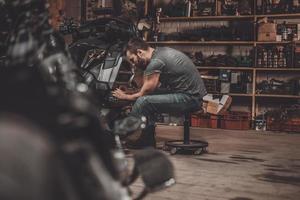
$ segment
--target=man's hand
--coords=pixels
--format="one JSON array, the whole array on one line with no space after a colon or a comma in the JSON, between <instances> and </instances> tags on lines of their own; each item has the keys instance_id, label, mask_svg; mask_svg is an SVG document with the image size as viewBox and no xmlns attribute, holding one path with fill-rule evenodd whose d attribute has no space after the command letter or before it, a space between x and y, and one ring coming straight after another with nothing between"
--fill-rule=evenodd
<instances>
[{"instance_id":1,"label":"man's hand","mask_svg":"<svg viewBox=\"0 0 300 200\"><path fill-rule=\"evenodd\" d=\"M142 96L146 95L150 92L154 91L157 87L159 83L159 81L160 73L155 73L144 77L144 83L140 91L134 94L127 94L123 91L121 89L117 89L114 91L112 93L113 96L119 99L134 101L138 98Z\"/></svg>"},{"instance_id":2,"label":"man's hand","mask_svg":"<svg viewBox=\"0 0 300 200\"><path fill-rule=\"evenodd\" d=\"M129 95L125 94L125 92L118 88L112 92L112 95L117 98L120 99L124 100L128 100L128 96Z\"/></svg>"}]
</instances>

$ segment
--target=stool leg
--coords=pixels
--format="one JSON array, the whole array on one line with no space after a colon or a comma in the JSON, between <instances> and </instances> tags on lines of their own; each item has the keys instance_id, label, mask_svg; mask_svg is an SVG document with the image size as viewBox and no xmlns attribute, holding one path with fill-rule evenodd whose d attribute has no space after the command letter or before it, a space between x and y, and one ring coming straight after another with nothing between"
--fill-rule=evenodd
<instances>
[{"instance_id":1,"label":"stool leg","mask_svg":"<svg viewBox=\"0 0 300 200\"><path fill-rule=\"evenodd\" d=\"M189 144L190 142L190 129L189 131L190 123L190 114L185 114L184 119L184 144Z\"/></svg>"}]
</instances>

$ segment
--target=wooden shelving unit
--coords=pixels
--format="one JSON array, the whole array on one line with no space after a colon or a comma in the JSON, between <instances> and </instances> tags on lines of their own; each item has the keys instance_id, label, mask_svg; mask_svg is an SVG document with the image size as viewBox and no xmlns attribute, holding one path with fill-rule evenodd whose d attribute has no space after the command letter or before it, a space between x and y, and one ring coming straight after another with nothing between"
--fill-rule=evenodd
<instances>
[{"instance_id":1,"label":"wooden shelving unit","mask_svg":"<svg viewBox=\"0 0 300 200\"><path fill-rule=\"evenodd\" d=\"M300 96L292 95L282 95L268 94L257 94L254 96L259 97L265 97L280 98L287 98L296 99L300 99Z\"/></svg>"},{"instance_id":2,"label":"wooden shelving unit","mask_svg":"<svg viewBox=\"0 0 300 200\"><path fill-rule=\"evenodd\" d=\"M283 45L295 43L296 42L287 41L275 42L277 41L273 42L269 41L271 42L267 42L255 41L254 44L257 45L274 44L272 45L276 44L274 45Z\"/></svg>"},{"instance_id":3,"label":"wooden shelving unit","mask_svg":"<svg viewBox=\"0 0 300 200\"><path fill-rule=\"evenodd\" d=\"M265 45L270 44L277 45L296 44L300 44L300 41L293 42L291 41L285 41L279 42L273 41L275 42L269 41L271 42L252 41L160 41L158 42L151 41L147 42L150 44L161 45Z\"/></svg>"},{"instance_id":4,"label":"wooden shelving unit","mask_svg":"<svg viewBox=\"0 0 300 200\"><path fill-rule=\"evenodd\" d=\"M253 19L254 21L254 15L245 15L243 16L208 16L190 17L171 17L161 18L160 20L161 22L170 21L190 21L194 20L198 21L201 20L206 21L204 20L215 21L220 21L225 20L223 21L234 20L249 20Z\"/></svg>"},{"instance_id":5,"label":"wooden shelving unit","mask_svg":"<svg viewBox=\"0 0 300 200\"><path fill-rule=\"evenodd\" d=\"M296 13L294 14L278 14L260 15L248 15L230 16L206 16L188 17L168 17L160 18L161 23L162 22L171 21L190 21L195 20L199 21L199 20L203 21L207 20L212 21L220 21L225 20L223 21L238 20L254 20L258 18L262 18L266 17L276 19L287 19L300 18L300 13Z\"/></svg>"},{"instance_id":6,"label":"wooden shelving unit","mask_svg":"<svg viewBox=\"0 0 300 200\"><path fill-rule=\"evenodd\" d=\"M255 68L245 67L225 67L209 66L197 66L197 69L200 70L218 70L222 69L229 70L243 70L250 71L254 69Z\"/></svg>"},{"instance_id":7,"label":"wooden shelving unit","mask_svg":"<svg viewBox=\"0 0 300 200\"><path fill-rule=\"evenodd\" d=\"M252 94L235 93L228 93L227 95L238 97L251 97L254 95ZM213 93L213 95L220 95L220 96L225 94L226 93L222 94L224 93Z\"/></svg>"},{"instance_id":8,"label":"wooden shelving unit","mask_svg":"<svg viewBox=\"0 0 300 200\"><path fill-rule=\"evenodd\" d=\"M300 71L300 68L254 68L255 70L260 71Z\"/></svg>"},{"instance_id":9,"label":"wooden shelving unit","mask_svg":"<svg viewBox=\"0 0 300 200\"><path fill-rule=\"evenodd\" d=\"M197 69L200 70L218 70L222 69L233 70L238 70L255 71L253 70L260 71L300 71L300 68L263 68L247 67L225 67L209 66L197 66Z\"/></svg>"},{"instance_id":10,"label":"wooden shelving unit","mask_svg":"<svg viewBox=\"0 0 300 200\"><path fill-rule=\"evenodd\" d=\"M186 17L168 17L160 18L160 22L166 23L179 22L212 21L212 22L217 21L230 21L249 21L253 23L253 33L248 33L254 35L253 41L161 41L155 42L151 41L148 43L157 46L198 46L196 45L203 46L218 46L216 45L225 46L251 46L255 48L260 45L280 45L299 44L300 46L300 41L265 42L257 41L257 26L256 22L260 19L266 17L274 19L300 19L300 13L284 14L272 14L264 15L256 14L256 0L253 0L254 9L252 15L228 16L218 16L216 10L215 16L208 16ZM260 74L260 73L275 72L293 72L300 73L300 68L257 68L255 65L251 67L238 67L222 66L224 67L216 66L196 66L199 71L206 70L224 70L243 71L252 72L252 90L253 90L251 94L242 94L230 93L231 96L236 97L251 97L251 104L252 119L255 119L257 110L257 98L278 98L293 99L297 100L300 99L300 96L288 95L266 94L256 94L256 90L257 80ZM257 53L255 50L255 55L253 58L255 64L257 60ZM219 2L219 0L216 0L216 9ZM221 94L214 94L217 95L223 95Z\"/></svg>"},{"instance_id":11,"label":"wooden shelving unit","mask_svg":"<svg viewBox=\"0 0 300 200\"><path fill-rule=\"evenodd\" d=\"M253 45L254 43L254 41L169 41L151 42L150 40L149 44L162 45Z\"/></svg>"},{"instance_id":12,"label":"wooden shelving unit","mask_svg":"<svg viewBox=\"0 0 300 200\"><path fill-rule=\"evenodd\" d=\"M254 17L258 18L269 17L267 18L280 19L287 19L300 18L300 13L294 13L290 14L276 14L260 15L254 15Z\"/></svg>"},{"instance_id":13,"label":"wooden shelving unit","mask_svg":"<svg viewBox=\"0 0 300 200\"><path fill-rule=\"evenodd\" d=\"M235 93L227 93L229 94L225 93L228 95L238 97L260 97L277 98L287 98L296 99L300 99L300 96L292 95L286 95L270 94L251 94ZM226 94L220 93L213 93L213 95L221 95L219 96Z\"/></svg>"}]
</instances>

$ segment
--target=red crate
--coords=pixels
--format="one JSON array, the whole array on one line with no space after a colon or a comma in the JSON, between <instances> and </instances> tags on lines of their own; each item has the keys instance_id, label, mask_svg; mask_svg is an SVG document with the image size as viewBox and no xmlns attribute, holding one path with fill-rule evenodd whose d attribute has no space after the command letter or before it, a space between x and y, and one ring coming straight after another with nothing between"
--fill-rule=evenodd
<instances>
[{"instance_id":1,"label":"red crate","mask_svg":"<svg viewBox=\"0 0 300 200\"><path fill-rule=\"evenodd\" d=\"M211 115L210 118L210 122L211 128L216 128L214 129L218 128L218 126L219 116L217 115Z\"/></svg>"},{"instance_id":2,"label":"red crate","mask_svg":"<svg viewBox=\"0 0 300 200\"><path fill-rule=\"evenodd\" d=\"M201 114L199 115L192 115L191 120L191 124L193 127L210 128L218 128L218 123L219 117L216 115L205 114Z\"/></svg>"},{"instance_id":3,"label":"red crate","mask_svg":"<svg viewBox=\"0 0 300 200\"><path fill-rule=\"evenodd\" d=\"M206 128L210 128L211 124L210 126L210 119L209 115L192 115L191 120L191 126L196 127Z\"/></svg>"},{"instance_id":4,"label":"red crate","mask_svg":"<svg viewBox=\"0 0 300 200\"><path fill-rule=\"evenodd\" d=\"M221 119L221 128L224 129L243 130L249 130L251 127L251 116L249 112L231 112L233 111L226 113Z\"/></svg>"},{"instance_id":5,"label":"red crate","mask_svg":"<svg viewBox=\"0 0 300 200\"><path fill-rule=\"evenodd\" d=\"M296 118L290 119L287 121L280 121L273 119L275 118L267 117L267 130L272 131L278 131L295 132L300 132L300 118Z\"/></svg>"}]
</instances>

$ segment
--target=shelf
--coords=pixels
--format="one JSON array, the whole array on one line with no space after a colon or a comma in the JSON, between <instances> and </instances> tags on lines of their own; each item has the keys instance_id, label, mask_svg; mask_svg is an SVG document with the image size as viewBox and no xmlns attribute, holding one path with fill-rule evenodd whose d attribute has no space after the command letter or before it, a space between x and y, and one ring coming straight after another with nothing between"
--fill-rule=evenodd
<instances>
[{"instance_id":1,"label":"shelf","mask_svg":"<svg viewBox=\"0 0 300 200\"><path fill-rule=\"evenodd\" d=\"M236 96L247 97L251 97L254 95L250 94L245 94L233 93L229 93L230 96Z\"/></svg>"},{"instance_id":2,"label":"shelf","mask_svg":"<svg viewBox=\"0 0 300 200\"><path fill-rule=\"evenodd\" d=\"M226 21L235 20L239 20L254 19L254 15L245 15L243 16L206 16L188 17L168 17L160 18L161 23L162 22L169 21L178 21L195 20L203 21L207 20L214 21L212 20L222 21L222 20Z\"/></svg>"},{"instance_id":3,"label":"shelf","mask_svg":"<svg viewBox=\"0 0 300 200\"><path fill-rule=\"evenodd\" d=\"M273 14L259 15L255 15L255 17L260 18L266 17L271 18L280 18L278 19L282 18L280 19L293 18L300 18L300 13L295 13L293 14Z\"/></svg>"},{"instance_id":4,"label":"shelf","mask_svg":"<svg viewBox=\"0 0 300 200\"><path fill-rule=\"evenodd\" d=\"M223 95L227 95L241 97L252 97L253 95L252 94L248 94L236 93L227 93L229 94L225 93L223 94L221 93L211 93L214 95L221 95L219 96ZM209 92L208 93L209 95Z\"/></svg>"},{"instance_id":5,"label":"shelf","mask_svg":"<svg viewBox=\"0 0 300 200\"><path fill-rule=\"evenodd\" d=\"M206 16L188 17L166 17L160 18L161 23L162 22L171 21L179 21L196 20L203 21L208 20L212 21L217 20L215 21L220 21L225 20L223 21L238 20L244 20L258 18L263 18L263 17L283 19L290 18L300 18L300 13L295 13L293 14L276 14L258 15L250 15L232 16Z\"/></svg>"},{"instance_id":6,"label":"shelf","mask_svg":"<svg viewBox=\"0 0 300 200\"><path fill-rule=\"evenodd\" d=\"M279 45L296 44L300 44L300 41L277 41L263 42L265 41L162 41L156 42L152 41L148 41L149 44L166 45L273 45Z\"/></svg>"},{"instance_id":7,"label":"shelf","mask_svg":"<svg viewBox=\"0 0 300 200\"><path fill-rule=\"evenodd\" d=\"M300 99L300 96L292 95L280 95L264 94L255 94L256 97L265 97L280 98L287 98ZM232 93L225 94L219 93L211 93L214 95L227 95L239 97L251 97L254 95L252 94L248 94Z\"/></svg>"},{"instance_id":8,"label":"shelf","mask_svg":"<svg viewBox=\"0 0 300 200\"><path fill-rule=\"evenodd\" d=\"M259 97L265 97L280 98L287 98L300 99L300 96L292 95L280 95L266 94L257 94L254 96Z\"/></svg>"},{"instance_id":9,"label":"shelf","mask_svg":"<svg viewBox=\"0 0 300 200\"><path fill-rule=\"evenodd\" d=\"M260 71L300 71L300 68L255 68L255 70Z\"/></svg>"},{"instance_id":10,"label":"shelf","mask_svg":"<svg viewBox=\"0 0 300 200\"><path fill-rule=\"evenodd\" d=\"M254 70L259 71L300 71L300 68L262 68L246 67L222 67L206 66L196 66L198 70L206 70L213 69L218 70L222 69L235 70L243 70L250 71Z\"/></svg>"},{"instance_id":11,"label":"shelf","mask_svg":"<svg viewBox=\"0 0 300 200\"><path fill-rule=\"evenodd\" d=\"M265 97L280 98L289 98L300 99L300 96L292 95L283 95L267 94L255 94L256 97ZM214 95L225 95L245 97L251 97L254 95L252 94L248 94L232 93L225 94L219 93L211 93Z\"/></svg>"},{"instance_id":12,"label":"shelf","mask_svg":"<svg viewBox=\"0 0 300 200\"><path fill-rule=\"evenodd\" d=\"M254 69L255 68L249 67L222 67L206 66L201 67L203 66L196 66L198 70L207 69L213 69L218 70L222 69L235 70L245 70L250 71Z\"/></svg>"},{"instance_id":13,"label":"shelf","mask_svg":"<svg viewBox=\"0 0 300 200\"><path fill-rule=\"evenodd\" d=\"M252 41L164 41L156 42L151 41L147 42L150 44L165 45L252 45L255 43Z\"/></svg>"},{"instance_id":14,"label":"shelf","mask_svg":"<svg viewBox=\"0 0 300 200\"><path fill-rule=\"evenodd\" d=\"M296 42L288 41L265 41L267 42L263 41L257 41L253 43L260 45L258 44L283 44L281 45L287 44L291 44Z\"/></svg>"}]
</instances>

